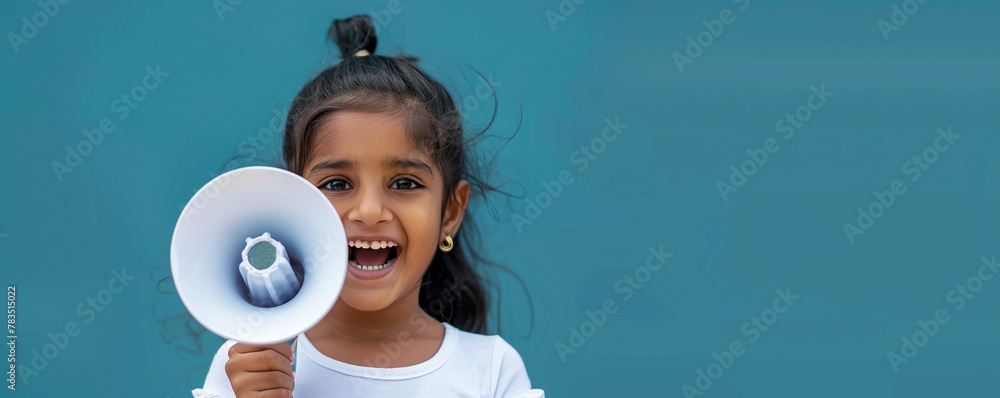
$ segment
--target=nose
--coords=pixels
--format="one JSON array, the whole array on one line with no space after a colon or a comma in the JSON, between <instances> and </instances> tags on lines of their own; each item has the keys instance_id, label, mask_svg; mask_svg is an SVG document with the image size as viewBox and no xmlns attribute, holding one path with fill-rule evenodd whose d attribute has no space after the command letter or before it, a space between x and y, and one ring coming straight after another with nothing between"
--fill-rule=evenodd
<instances>
[{"instance_id":1,"label":"nose","mask_svg":"<svg viewBox=\"0 0 1000 398\"><path fill-rule=\"evenodd\" d=\"M355 196L355 201L348 212L347 217L349 221L362 223L369 226L373 226L385 222L391 221L392 215L385 203L384 196L379 187L374 184L364 188L358 188L358 192Z\"/></svg>"}]
</instances>

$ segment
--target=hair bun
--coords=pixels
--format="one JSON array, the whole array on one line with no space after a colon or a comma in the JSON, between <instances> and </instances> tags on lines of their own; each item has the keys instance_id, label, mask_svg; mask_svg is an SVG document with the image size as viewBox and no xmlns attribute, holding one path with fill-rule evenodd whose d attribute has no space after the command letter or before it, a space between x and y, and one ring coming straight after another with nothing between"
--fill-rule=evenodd
<instances>
[{"instance_id":1,"label":"hair bun","mask_svg":"<svg viewBox=\"0 0 1000 398\"><path fill-rule=\"evenodd\" d=\"M327 34L329 40L336 44L340 50L343 58L347 58L352 56L362 50L366 50L370 54L374 54L377 43L377 39L374 25L371 18L367 15L357 15L343 20L335 19L332 24Z\"/></svg>"}]
</instances>

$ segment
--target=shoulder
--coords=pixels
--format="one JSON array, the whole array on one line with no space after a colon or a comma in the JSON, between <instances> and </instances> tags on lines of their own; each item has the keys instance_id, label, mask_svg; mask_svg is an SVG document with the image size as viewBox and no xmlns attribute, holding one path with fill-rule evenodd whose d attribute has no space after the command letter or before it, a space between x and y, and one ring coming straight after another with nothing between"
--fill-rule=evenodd
<instances>
[{"instance_id":1,"label":"shoulder","mask_svg":"<svg viewBox=\"0 0 1000 398\"><path fill-rule=\"evenodd\" d=\"M454 351L461 356L475 358L482 363L484 359L489 358L489 364L493 367L494 372L502 367L507 368L524 367L522 359L514 347L498 335L484 335L462 331L449 324L445 324L447 332L455 335Z\"/></svg>"},{"instance_id":2,"label":"shoulder","mask_svg":"<svg viewBox=\"0 0 1000 398\"><path fill-rule=\"evenodd\" d=\"M520 371L526 374L525 366L521 357L514 347L501 337L497 335L488 337L492 337L493 362L496 368L508 371Z\"/></svg>"},{"instance_id":3,"label":"shoulder","mask_svg":"<svg viewBox=\"0 0 1000 398\"><path fill-rule=\"evenodd\" d=\"M442 323L446 329L446 340L448 340L448 334L453 334L456 348L462 352L470 350L481 353L484 351L488 353L492 353L494 348L495 342L499 337L494 335L484 335L463 331L447 323Z\"/></svg>"},{"instance_id":4,"label":"shoulder","mask_svg":"<svg viewBox=\"0 0 1000 398\"><path fill-rule=\"evenodd\" d=\"M491 336L493 339L493 353L492 357L493 367L493 372L496 382L495 386L496 390L493 396L498 397L503 397L512 395L511 393L527 391L531 389L531 385L526 368L520 355L506 340L499 336Z\"/></svg>"},{"instance_id":5,"label":"shoulder","mask_svg":"<svg viewBox=\"0 0 1000 398\"><path fill-rule=\"evenodd\" d=\"M446 333L452 333L454 338L453 347L447 347L456 355L474 360L481 365L489 365L495 372L502 367L523 367L523 362L515 349L500 336L496 335L484 335L462 331L446 323ZM446 345L448 344L446 337Z\"/></svg>"},{"instance_id":6,"label":"shoulder","mask_svg":"<svg viewBox=\"0 0 1000 398\"><path fill-rule=\"evenodd\" d=\"M542 390L532 390L530 380L524 362L515 348L499 335L482 335L466 332L453 328L448 328L457 334L458 340L456 350L461 356L468 358L477 358L478 366L488 368L490 377L490 397L526 398L531 397L543 397Z\"/></svg>"}]
</instances>

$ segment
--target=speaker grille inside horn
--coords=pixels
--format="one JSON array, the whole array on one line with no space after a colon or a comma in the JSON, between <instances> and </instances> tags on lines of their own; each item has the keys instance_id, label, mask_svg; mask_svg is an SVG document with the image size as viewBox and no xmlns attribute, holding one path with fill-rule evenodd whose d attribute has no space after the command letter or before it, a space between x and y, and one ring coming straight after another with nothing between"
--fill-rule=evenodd
<instances>
[{"instance_id":1,"label":"speaker grille inside horn","mask_svg":"<svg viewBox=\"0 0 1000 398\"><path fill-rule=\"evenodd\" d=\"M269 268L274 264L276 255L276 247L267 241L261 241L254 244L248 252L248 260L253 267L259 270L263 270Z\"/></svg>"}]
</instances>

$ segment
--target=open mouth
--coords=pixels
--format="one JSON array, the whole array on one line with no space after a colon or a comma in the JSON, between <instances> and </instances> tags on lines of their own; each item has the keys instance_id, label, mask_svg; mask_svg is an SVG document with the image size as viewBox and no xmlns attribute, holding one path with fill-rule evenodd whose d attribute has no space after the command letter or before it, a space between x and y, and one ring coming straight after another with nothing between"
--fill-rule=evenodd
<instances>
[{"instance_id":1,"label":"open mouth","mask_svg":"<svg viewBox=\"0 0 1000 398\"><path fill-rule=\"evenodd\" d=\"M398 257L399 248L397 242L387 241L375 241L349 240L348 244L349 248L349 264L356 269L364 271L378 271L386 268L392 265Z\"/></svg>"}]
</instances>

